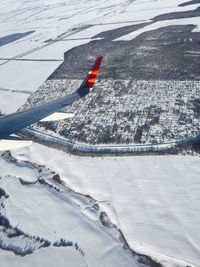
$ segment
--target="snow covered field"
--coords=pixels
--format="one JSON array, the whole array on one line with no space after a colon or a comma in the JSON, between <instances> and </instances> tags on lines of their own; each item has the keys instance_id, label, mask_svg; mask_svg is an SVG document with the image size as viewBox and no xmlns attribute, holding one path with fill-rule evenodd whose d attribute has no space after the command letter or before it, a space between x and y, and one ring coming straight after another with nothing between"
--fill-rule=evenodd
<instances>
[{"instance_id":1,"label":"snow covered field","mask_svg":"<svg viewBox=\"0 0 200 267\"><path fill-rule=\"evenodd\" d=\"M0 4L0 39L11 34L33 32L24 37L0 47L0 87L12 90L27 91L34 92L49 76L60 64L60 61L52 61L54 60L63 60L63 53L72 48L90 41L91 37L103 31L129 25L140 23L144 21L148 21L155 16L170 12L192 10L196 9L199 4L182 7L178 6L183 0L156 1L144 0L131 1L127 0L110 0L106 1L102 0L97 1L93 0L84 1L60 0L52 1L39 0L41 1L2 0ZM199 26L199 19L187 19L170 22L172 24L187 24L193 23ZM150 26L145 27L142 31L146 31L160 27L167 26L169 22L164 20L161 24L155 23ZM18 101L19 105L10 106L5 112L11 112L16 110L24 100L24 96ZM31 59L37 59L43 61L31 61ZM123 38L133 38L132 33L129 37ZM23 59L30 59L30 61L23 61ZM18 59L18 62L12 59ZM0 110L2 108L0 103Z\"/></svg>"},{"instance_id":2,"label":"snow covered field","mask_svg":"<svg viewBox=\"0 0 200 267\"><path fill-rule=\"evenodd\" d=\"M200 206L199 197L200 193L199 180L199 157L178 156L119 158L82 158L71 156L36 144L28 148L17 150L12 154L19 160L28 160L44 166L40 177L59 188L57 184L52 182L48 168L58 173L67 186L84 195L88 194L96 200L101 210L107 212L110 219L122 232L133 250L150 256L165 266L200 266L200 223L199 214ZM8 0L0 0L0 38L19 33L35 32L0 47L0 90L0 112L9 113L18 109L25 101L29 94L37 89L62 62L64 52L76 46L89 42L93 36L103 31L120 27L148 21L153 17L165 13L190 10L196 9L198 5L191 5L183 7L177 7L184 0L138 0L134 1L128 0L75 0L40 0L36 1ZM42 260L42 266L48 266L53 265L66 266L139 266L134 257L127 251L123 249L116 230L104 227L99 220L99 213L92 208L89 201L79 195L63 191L59 193L37 183L23 186L18 178L31 182L36 181L39 171L25 163L10 162L0 157L0 185L10 197L2 200L5 205L4 214L10 221L11 227L17 227L31 236L40 236L53 244L63 238L79 245L80 250L75 247L59 247L51 246L37 250L37 244L33 254L23 257L17 256L10 251L0 250L0 265L4 267L17 266L40 266ZM199 18L158 22L146 27L137 34L160 27L175 24L196 24L199 31ZM25 249L26 242L22 242L20 246ZM131 33L126 39L137 36ZM5 237L4 246L9 245Z\"/></svg>"},{"instance_id":3,"label":"snow covered field","mask_svg":"<svg viewBox=\"0 0 200 267\"><path fill-rule=\"evenodd\" d=\"M195 18L180 19L168 20L156 22L139 30L121 37L116 39L115 41L125 40L126 41L131 40L144 32L158 29L163 27L175 25L185 25L187 24L196 25L196 28L192 31L199 31L200 29L200 20L195 17Z\"/></svg>"},{"instance_id":4,"label":"snow covered field","mask_svg":"<svg viewBox=\"0 0 200 267\"><path fill-rule=\"evenodd\" d=\"M71 156L36 144L30 147L19 150L13 153L15 157L21 160L26 160L46 165L60 175L61 179L65 181L66 185L77 192L88 194L96 199L101 209L108 213L109 218L121 229L130 245L135 251L149 255L158 260L165 266L197 266L200 261L200 241L199 223L200 225L199 212L200 207L199 200L200 191L199 182L199 157L184 156L180 156L113 158L86 158ZM11 205L9 215L13 218L11 222L24 226L26 231L30 232L29 225L25 226L25 220L29 220L29 218L20 218L17 214L13 217L13 208ZM11 191L7 185L6 191L9 195ZM7 168L2 172L7 174ZM82 205L80 209L85 209Z\"/></svg>"},{"instance_id":5,"label":"snow covered field","mask_svg":"<svg viewBox=\"0 0 200 267\"><path fill-rule=\"evenodd\" d=\"M25 182L33 182L36 180L37 172L34 168L24 166L19 163L11 167L12 164L3 162L1 158L0 162L1 168L1 187L10 196L5 201L5 214L3 210L3 215L7 217L11 225L19 229L30 236L26 237L9 239L1 231L1 240L3 240L3 246L20 253L21 251L25 254L28 247L33 248L33 253L24 257L16 256L11 252L0 250L0 260L1 266L36 266L56 266L56 262L60 266L113 266L132 266L134 260L129 253L123 251L119 240L117 231L109 231L99 223L98 217L99 213L90 207L90 202L72 193L66 192L64 188L53 190L47 186L39 184L34 184L26 185ZM36 237L47 240L51 245L45 248L39 249L35 243L29 239ZM55 243L62 239L75 244L71 247L62 247L56 248ZM41 175L48 183L48 169ZM23 180L24 184L20 182ZM17 179L18 176L21 180Z\"/></svg>"}]
</instances>

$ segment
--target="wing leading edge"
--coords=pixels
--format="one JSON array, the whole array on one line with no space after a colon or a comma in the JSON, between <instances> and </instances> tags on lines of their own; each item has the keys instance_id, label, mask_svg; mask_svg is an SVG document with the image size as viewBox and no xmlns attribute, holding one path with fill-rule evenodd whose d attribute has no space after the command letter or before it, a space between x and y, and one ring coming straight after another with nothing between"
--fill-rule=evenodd
<instances>
[{"instance_id":1,"label":"wing leading edge","mask_svg":"<svg viewBox=\"0 0 200 267\"><path fill-rule=\"evenodd\" d=\"M75 93L66 96L45 104L23 111L14 113L4 116L0 117L0 139L5 139L11 134L15 133L20 130L38 121L67 106L80 99L89 93L92 89L95 83L98 73L102 59L102 57L98 57L95 63L79 88Z\"/></svg>"}]
</instances>

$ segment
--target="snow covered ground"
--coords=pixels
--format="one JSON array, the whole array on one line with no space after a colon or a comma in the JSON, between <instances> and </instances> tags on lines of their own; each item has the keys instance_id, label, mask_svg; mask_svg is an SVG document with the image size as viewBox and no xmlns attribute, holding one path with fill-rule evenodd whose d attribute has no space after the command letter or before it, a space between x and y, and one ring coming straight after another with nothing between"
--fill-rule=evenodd
<instances>
[{"instance_id":1,"label":"snow covered ground","mask_svg":"<svg viewBox=\"0 0 200 267\"><path fill-rule=\"evenodd\" d=\"M192 31L199 31L200 29L200 19L197 19L195 16L194 18L180 19L168 20L156 22L152 24L134 32L126 35L119 38L115 39L115 41L125 40L126 41L131 40L144 32L158 29L163 27L175 25L188 25L186 24L196 25L196 28Z\"/></svg>"},{"instance_id":2,"label":"snow covered ground","mask_svg":"<svg viewBox=\"0 0 200 267\"><path fill-rule=\"evenodd\" d=\"M28 160L40 164L44 164L60 175L65 182L67 186L80 193L88 194L96 199L101 209L108 213L109 218L121 229L130 245L135 251L149 255L162 262L164 266L198 266L200 259L200 241L199 223L200 225L199 212L200 207L199 200L200 191L199 182L199 157L183 156L140 157L106 158L85 158L67 155L62 152L51 149L35 144L36 145L13 152L13 155L20 160ZM13 207L10 208L9 216L13 218L13 223L25 226L26 231L30 232L29 224L25 224L25 220L30 220L30 218L24 218L17 215L13 216ZM6 191L11 192L7 185ZM2 173L8 174L5 169ZM34 198L34 194L30 199Z\"/></svg>"},{"instance_id":3,"label":"snow covered ground","mask_svg":"<svg viewBox=\"0 0 200 267\"><path fill-rule=\"evenodd\" d=\"M148 21L155 16L170 12L191 10L195 9L198 5L191 5L183 7L178 6L183 0L156 1L142 0L131 1L127 0L102 0L78 1L66 0L46 1L42 0L36 1L8 0L2 0L0 4L0 38L8 36L12 34L33 32L24 37L0 47L0 87L12 90L27 91L34 92L62 62L58 61L63 59L63 53L76 46L89 42L93 36L103 31L128 25L140 23L143 21ZM147 31L153 28L170 24L166 22L160 24L158 22L144 28L143 31ZM23 95L17 105L11 106L4 112L11 112L16 110L24 99ZM199 19L188 19L180 20L182 24L193 23L199 25ZM31 61L31 59L43 60L41 61ZM23 61L23 59L30 59L30 61ZM128 38L133 38L131 33ZM177 22L173 20L172 24ZM12 59L18 59L18 62ZM0 110L2 108L0 103Z\"/></svg>"},{"instance_id":4,"label":"snow covered ground","mask_svg":"<svg viewBox=\"0 0 200 267\"><path fill-rule=\"evenodd\" d=\"M10 113L16 111L19 107L23 105L26 100L29 96L30 94L25 93L21 92L15 92L3 89L0 88L0 94L1 98L0 111L4 114Z\"/></svg>"},{"instance_id":5,"label":"snow covered ground","mask_svg":"<svg viewBox=\"0 0 200 267\"><path fill-rule=\"evenodd\" d=\"M144 253L160 261L165 266L199 266L200 262L199 197L200 193L199 180L199 157L179 156L119 158L81 158L68 155L58 151L37 145L15 151L14 156L19 159L27 160L44 165L58 173L68 187L83 194L89 194L96 200L102 210L107 212L111 221L121 229L130 245L135 251ZM154 16L170 12L191 10L196 9L197 5L178 7L184 0L135 0L98 0L79 1L69 0L32 1L12 0L0 0L0 38L17 33L34 32L22 38L0 47L0 88L8 90L0 90L0 110L5 113L12 112L19 108L29 95L27 92L34 92L60 64L65 51L90 41L91 37L103 31L150 20ZM33 168L4 160L0 157L0 187L4 189L9 196L5 201L5 209L11 225L19 228L29 235L48 239L52 243L62 238L68 239L73 242L78 242L85 256L73 247L65 248L50 247L41 249L26 257L15 256L11 251L0 250L0 262L2 266L39 266L43 258L42 266L56 265L59 257L59 266L65 266L68 260L68 266L86 266L131 266L138 265L133 257L123 249L116 232L102 226L99 222L98 213L91 209L89 204L71 195L59 194L37 184L32 184L28 187L22 186L18 176L26 181L35 181L38 174ZM153 28L169 25L169 21L155 23L144 28L145 32ZM184 24L193 23L199 26L199 18L189 19L171 22ZM43 173L44 177L48 182L48 173Z\"/></svg>"},{"instance_id":6,"label":"snow covered ground","mask_svg":"<svg viewBox=\"0 0 200 267\"><path fill-rule=\"evenodd\" d=\"M30 236L28 241L26 237L11 238L6 238L1 231L1 240L3 240L3 245L18 253L22 251L24 254L29 246L33 249L33 253L24 257L16 256L11 252L7 252L1 249L0 252L0 258L1 266L36 266L56 266L57 263L60 266L91 266L121 266L137 266L130 253L124 251L118 237L118 232L110 231L98 222L98 212L90 206L90 202L72 193L66 192L64 188L54 190L46 186L37 183L26 185L25 182L35 181L35 174L37 173L35 169L18 164L11 164L0 159L0 163L3 168L1 168L1 187L10 196L5 201L5 214L3 208L3 215L7 217L11 225L19 229ZM37 245L29 239L35 237L47 240L51 245L45 248L38 249ZM62 239L74 244L71 249L69 246L56 248L54 244ZM48 182L48 170L41 176ZM12 173L10 165L13 165L14 170ZM9 175L6 175L8 172L7 168L9 168ZM25 181L22 184L21 180Z\"/></svg>"}]
</instances>

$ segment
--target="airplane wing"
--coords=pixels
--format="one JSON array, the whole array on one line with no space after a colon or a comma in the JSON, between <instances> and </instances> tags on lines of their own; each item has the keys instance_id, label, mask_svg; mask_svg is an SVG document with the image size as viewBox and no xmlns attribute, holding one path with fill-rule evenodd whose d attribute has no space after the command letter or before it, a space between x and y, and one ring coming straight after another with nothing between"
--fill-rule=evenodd
<instances>
[{"instance_id":1,"label":"airplane wing","mask_svg":"<svg viewBox=\"0 0 200 267\"><path fill-rule=\"evenodd\" d=\"M15 133L24 128L30 125L47 117L51 117L50 115L54 113L80 99L89 93L93 88L100 66L103 57L98 57L95 63L81 85L77 91L72 94L66 96L45 104L40 105L36 107L23 111L14 113L4 116L0 117L0 139L7 139L8 141L8 136Z\"/></svg>"}]
</instances>

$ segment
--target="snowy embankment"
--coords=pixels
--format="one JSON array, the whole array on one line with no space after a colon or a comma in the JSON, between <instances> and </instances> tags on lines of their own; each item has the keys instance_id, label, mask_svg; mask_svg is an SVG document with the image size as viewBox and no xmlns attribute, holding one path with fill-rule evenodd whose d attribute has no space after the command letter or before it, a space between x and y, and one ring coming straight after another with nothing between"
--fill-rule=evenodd
<instances>
[{"instance_id":1,"label":"snowy embankment","mask_svg":"<svg viewBox=\"0 0 200 267\"><path fill-rule=\"evenodd\" d=\"M70 152L73 154L80 153L84 155L91 154L95 153L95 155L100 156L103 154L108 155L117 154L121 154L128 153L126 154L142 153L161 152L168 151L172 153L176 151L175 147L177 143L182 142L182 140L167 143L157 144L147 144L143 145L137 144L133 144L121 145L113 144L104 145L106 144L99 145L95 145L78 142L65 139L58 136L54 136L46 133L35 130L31 128L27 128L20 131L19 135L23 137L27 138L44 145L61 150L65 152Z\"/></svg>"},{"instance_id":2,"label":"snowy embankment","mask_svg":"<svg viewBox=\"0 0 200 267\"><path fill-rule=\"evenodd\" d=\"M36 130L32 128L26 128L21 130L18 135L48 147L54 148L72 154L84 156L90 156L94 155L98 157L107 155L111 156L134 155L161 155L165 154L167 155L180 153L184 148L191 152L192 146L200 143L200 133L194 137L190 137L166 143L150 144L106 144L102 144L96 145L84 143L79 142L70 140L63 138L58 134L53 133L53 135L49 134Z\"/></svg>"}]
</instances>

